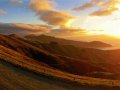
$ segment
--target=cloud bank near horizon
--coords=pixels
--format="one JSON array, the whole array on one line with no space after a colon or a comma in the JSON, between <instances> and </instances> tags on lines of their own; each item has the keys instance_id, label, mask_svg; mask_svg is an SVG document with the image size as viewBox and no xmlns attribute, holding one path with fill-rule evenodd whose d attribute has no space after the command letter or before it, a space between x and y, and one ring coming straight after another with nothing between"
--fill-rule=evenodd
<instances>
[{"instance_id":1,"label":"cloud bank near horizon","mask_svg":"<svg viewBox=\"0 0 120 90\"><path fill-rule=\"evenodd\" d=\"M0 23L0 33L7 34L16 34L20 35L24 36L22 35L33 34L40 34L47 33L51 30L46 26L47 27L40 25L34 25L26 24L16 23L17 24L8 23L10 24Z\"/></svg>"},{"instance_id":2,"label":"cloud bank near horizon","mask_svg":"<svg viewBox=\"0 0 120 90\"><path fill-rule=\"evenodd\" d=\"M65 29L61 28L63 29L52 29L51 27L43 25L35 25L27 24L15 23L17 24L13 23L15 24L10 23L8 24L4 23L0 23L0 33L7 34L16 34L22 36L28 35L30 34L39 35L43 34L51 36L64 37L79 36L83 35L87 35L87 32L85 30L81 29L69 29L63 28Z\"/></svg>"}]
</instances>

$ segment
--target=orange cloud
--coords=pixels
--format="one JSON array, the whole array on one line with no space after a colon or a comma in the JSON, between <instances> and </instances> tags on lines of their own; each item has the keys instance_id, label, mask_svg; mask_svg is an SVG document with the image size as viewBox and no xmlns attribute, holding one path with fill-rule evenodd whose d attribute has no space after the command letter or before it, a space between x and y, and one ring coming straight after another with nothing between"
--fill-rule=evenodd
<instances>
[{"instance_id":1,"label":"orange cloud","mask_svg":"<svg viewBox=\"0 0 120 90\"><path fill-rule=\"evenodd\" d=\"M7 14L7 11L3 10L0 10L0 14Z\"/></svg>"},{"instance_id":2,"label":"orange cloud","mask_svg":"<svg viewBox=\"0 0 120 90\"><path fill-rule=\"evenodd\" d=\"M46 35L60 37L69 37L78 36L87 35L87 32L85 30L81 29L68 29L65 28L61 29L55 29L50 31L52 32L46 33Z\"/></svg>"},{"instance_id":3,"label":"orange cloud","mask_svg":"<svg viewBox=\"0 0 120 90\"><path fill-rule=\"evenodd\" d=\"M103 4L99 10L92 13L91 15L98 16L105 16L110 15L114 12L120 10L116 7L119 3L120 5L120 1L116 0L109 0L109 1Z\"/></svg>"},{"instance_id":4,"label":"orange cloud","mask_svg":"<svg viewBox=\"0 0 120 90\"><path fill-rule=\"evenodd\" d=\"M97 5L101 5L103 2L103 0L91 0L93 1L89 2L82 6L73 8L72 10L79 11L87 9Z\"/></svg>"},{"instance_id":5,"label":"orange cloud","mask_svg":"<svg viewBox=\"0 0 120 90\"><path fill-rule=\"evenodd\" d=\"M68 21L69 23L69 20L73 19L73 17L67 13L63 11L61 11L55 10L53 6L54 6L54 2L47 0L30 0L30 1L29 5L32 10L39 16L40 20L41 20L47 23L47 24L54 25L58 26L65 27L65 25Z\"/></svg>"},{"instance_id":6,"label":"orange cloud","mask_svg":"<svg viewBox=\"0 0 120 90\"><path fill-rule=\"evenodd\" d=\"M18 24L12 24L13 27L15 27L26 30L30 31L34 31L32 30L40 32L38 31L40 31L44 32L45 30L45 32L50 30L49 29L47 26L34 25L28 24L16 23Z\"/></svg>"},{"instance_id":7,"label":"orange cloud","mask_svg":"<svg viewBox=\"0 0 120 90\"><path fill-rule=\"evenodd\" d=\"M33 25L29 24L15 23L16 24L8 23L9 24L4 23L0 23L0 33L7 34L17 34L22 36L30 34L33 34L38 35L43 34L51 36L61 37L65 37L80 36L85 35L88 33L83 29L69 29L65 28L57 29L51 29L50 27L46 26L42 25L44 26L40 25Z\"/></svg>"},{"instance_id":8,"label":"orange cloud","mask_svg":"<svg viewBox=\"0 0 120 90\"><path fill-rule=\"evenodd\" d=\"M99 9L91 13L90 15L95 16L105 16L110 15L114 12L119 10L120 9L116 6L120 4L120 1L118 0L105 0L107 1L103 0L92 0L91 2L87 3L84 5L73 9L73 10L78 11L84 10L95 6L99 7Z\"/></svg>"},{"instance_id":9,"label":"orange cloud","mask_svg":"<svg viewBox=\"0 0 120 90\"><path fill-rule=\"evenodd\" d=\"M0 33L9 34L14 34L12 33L21 35L34 34L41 34L50 32L50 28L49 28L46 26L35 25L25 24L13 24L9 23L11 24L0 23Z\"/></svg>"},{"instance_id":10,"label":"orange cloud","mask_svg":"<svg viewBox=\"0 0 120 90\"><path fill-rule=\"evenodd\" d=\"M110 15L114 12L118 10L118 9L114 7L115 8L110 8L97 11L90 14L92 16L105 16Z\"/></svg>"}]
</instances>

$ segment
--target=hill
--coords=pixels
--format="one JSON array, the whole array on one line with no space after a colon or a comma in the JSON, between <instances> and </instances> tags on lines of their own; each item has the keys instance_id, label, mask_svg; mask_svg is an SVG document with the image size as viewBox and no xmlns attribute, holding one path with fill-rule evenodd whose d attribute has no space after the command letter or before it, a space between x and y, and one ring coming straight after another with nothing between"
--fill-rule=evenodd
<instances>
[{"instance_id":1,"label":"hill","mask_svg":"<svg viewBox=\"0 0 120 90\"><path fill-rule=\"evenodd\" d=\"M69 40L60 38L56 38L51 36L42 35L38 36L33 35L29 35L24 37L26 38L26 39L31 41L34 42L35 41L37 43L45 43L56 42L62 45L73 45L77 47L81 47L94 48L100 48L107 47L111 47L111 45L109 44L103 43L105 42L95 41L89 42L77 41Z\"/></svg>"},{"instance_id":2,"label":"hill","mask_svg":"<svg viewBox=\"0 0 120 90\"><path fill-rule=\"evenodd\" d=\"M19 37L15 35L9 35L9 36L0 34L0 45L15 51L36 61L43 63L48 66L62 71L67 72L78 75L95 77L104 78L115 79L119 79L119 73L120 69L119 64L118 66L120 60L119 56L120 54L119 50L117 51L109 51L101 50L90 48L80 48L70 45L62 45L54 42L48 43L36 43L36 41L29 40L22 38ZM114 55L116 57L111 57ZM117 78L116 76L117 73ZM112 68L113 67L115 68Z\"/></svg>"},{"instance_id":3,"label":"hill","mask_svg":"<svg viewBox=\"0 0 120 90\"><path fill-rule=\"evenodd\" d=\"M98 71L107 71L103 69L102 68L92 64L84 62L84 61L72 58L65 56L57 55L47 52L47 51L37 47L32 44L29 43L32 43L21 38L18 38L4 35L0 35L0 42L1 40L0 45L1 45L13 50L25 56L29 57L33 59L44 63L54 68L62 70L68 72L76 74L81 74L81 75L89 72ZM85 70L84 70L81 68L85 68ZM81 66L79 65L80 63L81 65Z\"/></svg>"},{"instance_id":4,"label":"hill","mask_svg":"<svg viewBox=\"0 0 120 90\"><path fill-rule=\"evenodd\" d=\"M0 79L0 89L10 89L19 90L23 89L25 90L32 89L37 90L38 88L40 89L49 90L48 87L52 87L50 89L54 90L58 89L63 90L75 90L73 89L80 90L78 89L87 90L91 89L94 90L99 90L113 89L119 89L120 83L120 81L109 80L105 79L98 79L87 77L80 76L71 74L54 69L43 64L19 53L13 50L12 50L0 45L0 72L1 70ZM50 84L53 83L52 85ZM43 85L40 85L41 84Z\"/></svg>"},{"instance_id":5,"label":"hill","mask_svg":"<svg viewBox=\"0 0 120 90\"><path fill-rule=\"evenodd\" d=\"M88 48L79 48L69 45L62 45L55 43L54 42L49 44L43 43L36 44L36 41L32 41L21 38L15 35L8 35L10 36L4 35L0 35L0 40L1 40L0 44L4 46L20 53L35 60L42 62L54 68L64 71L69 72L74 74L83 75L88 75L89 73L98 72L115 72L115 73L119 71L120 70L118 65L117 64L119 63L119 59L118 55L116 58L110 57L113 55L107 51L100 50L96 49ZM113 59L115 61L114 59L116 59L116 62L113 63ZM110 68L113 67L114 65L114 68ZM116 54L115 52L114 54ZM84 67L84 71L83 69Z\"/></svg>"}]
</instances>

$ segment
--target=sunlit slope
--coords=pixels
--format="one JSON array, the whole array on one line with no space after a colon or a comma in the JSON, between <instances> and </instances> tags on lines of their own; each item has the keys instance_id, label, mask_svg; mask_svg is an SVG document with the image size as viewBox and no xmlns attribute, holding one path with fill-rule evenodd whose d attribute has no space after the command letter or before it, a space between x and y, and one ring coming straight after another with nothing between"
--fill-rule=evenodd
<instances>
[{"instance_id":1,"label":"sunlit slope","mask_svg":"<svg viewBox=\"0 0 120 90\"><path fill-rule=\"evenodd\" d=\"M120 61L120 57L119 59L120 54L119 50L111 51L107 51L95 49L89 48L78 48L71 45L61 45L54 42L49 44L43 43L44 44L40 44L42 43L36 44L36 41L32 42L34 41L27 40L14 35L10 35L8 36L4 35L0 35L0 45L4 46L17 52L24 56L28 57L34 60L35 61L42 63L53 68L67 72L74 74L87 76L104 78L115 79L119 79L120 75L119 73L120 69L119 63ZM116 57L113 57L114 56Z\"/></svg>"},{"instance_id":2,"label":"sunlit slope","mask_svg":"<svg viewBox=\"0 0 120 90\"><path fill-rule=\"evenodd\" d=\"M120 79L120 72L119 74L120 68L119 64L120 62L120 57L119 59L120 54L120 50L100 50L92 48L83 48L81 47L79 48L72 45L64 45L61 43L57 43L62 39L46 36L31 36L28 40L28 36L27 39L27 40L31 42L32 44L36 45L36 47L42 48L42 49L51 53L55 55L59 55L59 56L72 58L72 59L75 64L74 67L80 66L81 65L79 62L78 64L79 60L81 62L86 62L88 64L96 66L101 68L105 70L105 72L101 70L100 72L99 70L96 72L91 72L90 70L90 74L86 69L84 71L78 68L79 69L74 68L74 74L78 74L82 75L82 73L79 72L79 70L83 71L82 72L87 71L87 73L84 73L85 76L87 74L89 76L105 78L114 79ZM73 63L68 65L72 66ZM44 43L42 42L46 41L48 42ZM54 38L55 40L53 43ZM72 60L67 61L69 62ZM76 62L77 59L78 62ZM82 65L86 65L85 66L87 65L83 64ZM68 60L67 58L66 61ZM62 59L64 59L63 57ZM51 41L53 42L50 42Z\"/></svg>"},{"instance_id":3,"label":"sunlit slope","mask_svg":"<svg viewBox=\"0 0 120 90\"><path fill-rule=\"evenodd\" d=\"M53 69L47 66L45 66L41 63L40 63L18 53L14 51L9 49L2 46L0 46L0 73L1 71L0 78L0 89L9 89L20 90L24 89L25 90L32 89L36 90L38 89L49 90L53 89L51 90L80 90L78 89L87 90L104 90L112 88L116 88L119 89L120 83L120 81L109 80L105 79L98 79L86 77L70 74ZM73 82L77 82L78 83L77 85Z\"/></svg>"},{"instance_id":4,"label":"sunlit slope","mask_svg":"<svg viewBox=\"0 0 120 90\"><path fill-rule=\"evenodd\" d=\"M3 35L0 36L1 37L0 40L1 40L0 44L19 53L23 55L33 59L39 61L48 65L54 68L64 71L76 74L84 74L96 71L106 71L106 70L102 68L92 64L81 61L83 60L75 59L65 56L63 56L52 54L49 52L37 47L33 44L30 44L32 43L21 38L17 39L19 38ZM84 71L83 69L84 67Z\"/></svg>"}]
</instances>

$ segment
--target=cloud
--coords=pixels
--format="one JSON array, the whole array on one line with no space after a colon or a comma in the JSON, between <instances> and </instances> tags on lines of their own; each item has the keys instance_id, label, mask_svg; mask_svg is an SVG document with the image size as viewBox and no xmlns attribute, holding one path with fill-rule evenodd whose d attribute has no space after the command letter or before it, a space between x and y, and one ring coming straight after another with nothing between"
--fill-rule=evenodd
<instances>
[{"instance_id":1,"label":"cloud","mask_svg":"<svg viewBox=\"0 0 120 90\"><path fill-rule=\"evenodd\" d=\"M60 37L67 37L80 36L88 34L87 33L85 30L81 29L69 29L63 28L65 29L55 29L50 31L52 32L46 33L46 35Z\"/></svg>"},{"instance_id":2,"label":"cloud","mask_svg":"<svg viewBox=\"0 0 120 90\"><path fill-rule=\"evenodd\" d=\"M0 6L19 6L23 4L23 0L6 0L8 1L4 0L6 1L0 2Z\"/></svg>"},{"instance_id":3,"label":"cloud","mask_svg":"<svg viewBox=\"0 0 120 90\"><path fill-rule=\"evenodd\" d=\"M91 15L96 16L105 16L110 15L114 12L119 10L119 8L117 6L119 3L120 5L120 1L116 0L109 0L109 1L103 4L101 8L100 10L99 8L99 10L92 13Z\"/></svg>"},{"instance_id":4,"label":"cloud","mask_svg":"<svg viewBox=\"0 0 120 90\"><path fill-rule=\"evenodd\" d=\"M90 8L94 6L101 5L103 2L103 0L92 0L92 1L85 4L85 5L73 8L72 10L76 11L80 11Z\"/></svg>"},{"instance_id":5,"label":"cloud","mask_svg":"<svg viewBox=\"0 0 120 90\"><path fill-rule=\"evenodd\" d=\"M11 3L16 4L22 4L23 2L23 0L10 0Z\"/></svg>"},{"instance_id":6,"label":"cloud","mask_svg":"<svg viewBox=\"0 0 120 90\"><path fill-rule=\"evenodd\" d=\"M3 10L0 10L0 14L7 14L7 11Z\"/></svg>"},{"instance_id":7,"label":"cloud","mask_svg":"<svg viewBox=\"0 0 120 90\"><path fill-rule=\"evenodd\" d=\"M105 0L107 1L103 0L92 0L91 2L85 4L85 5L78 7L72 9L75 11L80 11L91 8L91 7L95 7L95 6L99 8L99 9L95 11L90 14L92 16L105 16L113 14L114 12L119 10L120 9L116 6L120 4L120 1L118 0Z\"/></svg>"},{"instance_id":8,"label":"cloud","mask_svg":"<svg viewBox=\"0 0 120 90\"><path fill-rule=\"evenodd\" d=\"M65 27L65 24L71 20L72 18L73 20L73 17L67 13L63 11L59 11L54 9L54 2L53 2L49 0L30 0L30 1L29 5L32 10L39 16L40 20L41 20L47 23L48 24L58 26Z\"/></svg>"},{"instance_id":9,"label":"cloud","mask_svg":"<svg viewBox=\"0 0 120 90\"><path fill-rule=\"evenodd\" d=\"M90 14L92 16L106 16L110 15L114 12L118 10L118 9L114 7L115 8L105 9L96 11Z\"/></svg>"},{"instance_id":10,"label":"cloud","mask_svg":"<svg viewBox=\"0 0 120 90\"><path fill-rule=\"evenodd\" d=\"M81 29L68 29L64 28L60 29L53 29L48 26L42 25L37 25L25 24L17 23L11 24L13 23L6 23L8 24L4 23L0 23L0 33L7 34L15 34L23 36L30 34L33 34L38 35L43 34L51 36L62 37L66 37L79 36L86 35L87 33L85 30Z\"/></svg>"},{"instance_id":11,"label":"cloud","mask_svg":"<svg viewBox=\"0 0 120 90\"><path fill-rule=\"evenodd\" d=\"M11 0L7 3L13 6L18 6L23 4L23 0Z\"/></svg>"},{"instance_id":12,"label":"cloud","mask_svg":"<svg viewBox=\"0 0 120 90\"><path fill-rule=\"evenodd\" d=\"M21 35L34 34L40 34L47 33L51 30L47 27L38 25L22 24L10 24L0 23L0 33L7 34L14 34L12 33Z\"/></svg>"}]
</instances>

